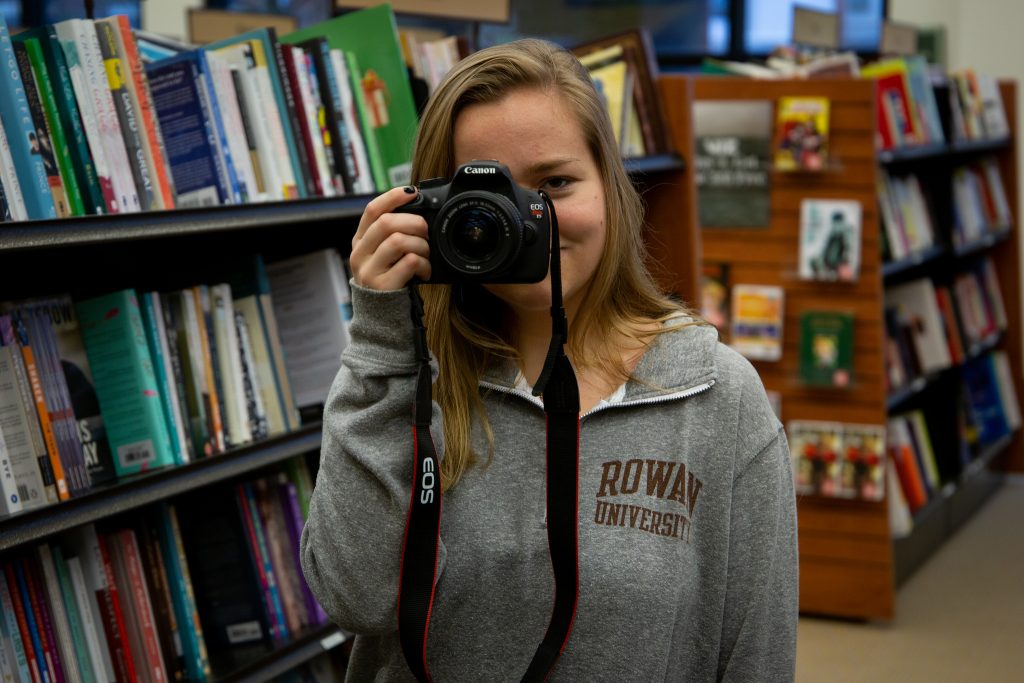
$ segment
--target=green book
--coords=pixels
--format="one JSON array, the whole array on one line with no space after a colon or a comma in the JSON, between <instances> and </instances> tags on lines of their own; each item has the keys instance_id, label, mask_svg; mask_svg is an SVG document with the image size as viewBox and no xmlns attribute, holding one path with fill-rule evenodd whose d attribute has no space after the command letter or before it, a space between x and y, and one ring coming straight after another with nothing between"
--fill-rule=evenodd
<instances>
[{"instance_id":1,"label":"green book","mask_svg":"<svg viewBox=\"0 0 1024 683\"><path fill-rule=\"evenodd\" d=\"M79 186L51 80L48 73L40 41L35 38L26 38L24 43L36 81L46 120L50 131L53 150L67 197L71 215L80 216L85 214L84 204Z\"/></svg>"},{"instance_id":2,"label":"green book","mask_svg":"<svg viewBox=\"0 0 1024 683\"><path fill-rule=\"evenodd\" d=\"M55 544L51 548L52 558L58 581L72 637L72 642L83 683L92 683L96 680L87 642L82 626L82 622L71 579L60 547Z\"/></svg>"},{"instance_id":3,"label":"green book","mask_svg":"<svg viewBox=\"0 0 1024 683\"><path fill-rule=\"evenodd\" d=\"M79 322L109 440L116 472L121 477L173 464L174 456L152 360L150 355L138 300L132 290L126 289L77 303Z\"/></svg>"},{"instance_id":4,"label":"green book","mask_svg":"<svg viewBox=\"0 0 1024 683\"><path fill-rule=\"evenodd\" d=\"M800 318L800 378L806 385L846 388L852 384L853 360L853 314L848 312L828 311L804 311Z\"/></svg>"},{"instance_id":5,"label":"green book","mask_svg":"<svg viewBox=\"0 0 1024 683\"><path fill-rule=\"evenodd\" d=\"M346 54L367 140L368 154L376 146L380 159L376 165L371 155L375 185L379 191L409 182L411 173L411 154L418 121L407 70L400 47L394 14L389 4L382 5L349 13L281 37L282 43L297 44L316 37L325 37L331 48L341 49Z\"/></svg>"}]
</instances>

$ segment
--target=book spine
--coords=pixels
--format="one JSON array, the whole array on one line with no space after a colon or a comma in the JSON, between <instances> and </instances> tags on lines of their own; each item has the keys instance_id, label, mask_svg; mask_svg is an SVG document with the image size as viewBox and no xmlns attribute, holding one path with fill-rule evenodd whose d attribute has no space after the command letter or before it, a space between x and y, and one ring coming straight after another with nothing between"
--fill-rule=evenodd
<instances>
[{"instance_id":1,"label":"book spine","mask_svg":"<svg viewBox=\"0 0 1024 683\"><path fill-rule=\"evenodd\" d=\"M11 456L4 436L3 429L0 429L0 494L2 498L0 502L0 517L21 512L24 506L22 502Z\"/></svg>"},{"instance_id":2,"label":"book spine","mask_svg":"<svg viewBox=\"0 0 1024 683\"><path fill-rule=\"evenodd\" d=\"M13 567L13 576L8 574L8 581L17 586L18 592L18 600L15 604L16 611L19 611L18 602L20 601L19 621L24 618L26 624L28 637L31 641L39 678L44 683L56 683L53 672L50 667L50 660L43 643L43 630L32 607L32 599L23 565L16 559L12 559L9 566Z\"/></svg>"},{"instance_id":3,"label":"book spine","mask_svg":"<svg viewBox=\"0 0 1024 683\"><path fill-rule=\"evenodd\" d=\"M10 645L13 657L12 668L16 676L15 680L27 683L37 680L37 676L30 671L26 648L31 648L31 644L24 642L12 597L12 586L8 585L7 572L0 570L0 612L5 632L5 638Z\"/></svg>"},{"instance_id":4,"label":"book spine","mask_svg":"<svg viewBox=\"0 0 1024 683\"><path fill-rule=\"evenodd\" d=\"M135 533L129 528L118 532L123 544L125 565L137 612L136 617L141 628L145 659L145 665L149 671L151 680L157 683L165 683L168 679L163 663L150 596L145 583L141 557Z\"/></svg>"},{"instance_id":5,"label":"book spine","mask_svg":"<svg viewBox=\"0 0 1024 683\"><path fill-rule=\"evenodd\" d=\"M67 474L72 495L77 495L89 489L90 483L81 442L77 429L65 378L57 349L50 315L44 302L37 302L26 307L25 316L40 372L44 391L62 460Z\"/></svg>"},{"instance_id":6,"label":"book spine","mask_svg":"<svg viewBox=\"0 0 1024 683\"><path fill-rule=\"evenodd\" d=\"M212 404L208 389L202 352L200 348L201 340L198 326L195 299L191 288L174 293L180 310L178 324L180 328L179 334L181 339L180 355L187 366L185 373L189 386L190 405L189 412L198 445L202 443L203 455L208 457L218 452L216 438L212 429Z\"/></svg>"},{"instance_id":7,"label":"book spine","mask_svg":"<svg viewBox=\"0 0 1024 683\"><path fill-rule=\"evenodd\" d=\"M254 40L252 44L256 66L252 73L255 88L257 92L256 101L261 111L261 120L265 122L275 164L282 187L282 196L286 199L306 197L306 185L302 177L301 169L297 168L298 155L294 138L289 131L287 115L279 101L275 88L276 69L268 63L262 49L264 44Z\"/></svg>"},{"instance_id":8,"label":"book spine","mask_svg":"<svg viewBox=\"0 0 1024 683\"><path fill-rule=\"evenodd\" d=\"M85 206L72 160L70 148L64 126L60 116L53 85L39 39L32 38L25 41L32 69L35 76L47 123L50 131L53 148L66 194L71 215L80 216L86 213Z\"/></svg>"},{"instance_id":9,"label":"book spine","mask_svg":"<svg viewBox=\"0 0 1024 683\"><path fill-rule=\"evenodd\" d=\"M326 40L320 40L309 43L309 50L315 61L319 83L319 88L324 102L326 115L332 135L331 142L337 167L341 174L345 194L352 194L355 190L354 182L357 175L356 163L353 151L350 131L344 115L343 102L330 52L330 47Z\"/></svg>"},{"instance_id":10,"label":"book spine","mask_svg":"<svg viewBox=\"0 0 1024 683\"><path fill-rule=\"evenodd\" d=\"M267 29L267 39L264 44L268 53L266 56L268 73L276 102L281 115L282 134L300 192L299 197L316 196L315 184L311 176L311 160L304 152L300 139L299 118L292 89L288 81L288 74L281 49L282 45L277 40L272 29Z\"/></svg>"},{"instance_id":11,"label":"book spine","mask_svg":"<svg viewBox=\"0 0 1024 683\"><path fill-rule=\"evenodd\" d=\"M175 614L163 556L158 540L159 536L149 524L145 521L139 525L139 543L142 555L142 564L153 609L155 623L164 664L169 680L180 681L184 679L185 673L183 652L181 648L181 637Z\"/></svg>"},{"instance_id":12,"label":"book spine","mask_svg":"<svg viewBox=\"0 0 1024 683\"><path fill-rule=\"evenodd\" d=\"M50 550L59 589L62 598L73 647L74 655L78 664L80 676L83 683L97 683L86 635L83 631L84 618L78 606L74 589L67 564L59 546L55 546ZM92 624L90 616L89 623Z\"/></svg>"},{"instance_id":13,"label":"book spine","mask_svg":"<svg viewBox=\"0 0 1024 683\"><path fill-rule=\"evenodd\" d=\"M91 21L85 20L71 20L73 24L74 38L82 64L83 72L98 124L101 143L108 161L111 165L111 179L122 212L138 212L141 205L133 180L124 140L110 91L103 59L96 33Z\"/></svg>"},{"instance_id":14,"label":"book spine","mask_svg":"<svg viewBox=\"0 0 1024 683\"><path fill-rule=\"evenodd\" d=\"M186 449L186 455L189 462L197 459L196 443L193 439L187 392L187 371L183 364L179 349L178 332L176 321L175 306L170 295L159 294L159 308L163 319L160 328L163 335L161 342L165 357L165 361L169 363L168 378L175 398L174 407L179 420L179 440Z\"/></svg>"},{"instance_id":15,"label":"book spine","mask_svg":"<svg viewBox=\"0 0 1024 683\"><path fill-rule=\"evenodd\" d=\"M210 135L209 140L214 150L220 176L230 203L239 204L243 201L239 181L233 161L229 143L214 82L214 74L204 51L198 50L196 54L199 71L196 84Z\"/></svg>"},{"instance_id":16,"label":"book spine","mask_svg":"<svg viewBox=\"0 0 1024 683\"><path fill-rule=\"evenodd\" d=\"M361 129L364 133L363 138L375 188L380 189L389 187L387 172L385 168L379 142L375 133L370 111L361 82L362 73L355 54L347 51L345 55L352 90L358 116L361 122Z\"/></svg>"},{"instance_id":17,"label":"book spine","mask_svg":"<svg viewBox=\"0 0 1024 683\"><path fill-rule=\"evenodd\" d=\"M269 431L268 420L263 399L263 393L257 370L246 318L242 312L236 309L234 313L234 321L238 343L238 351L241 362L242 383L246 409L246 413L253 439L257 440L267 438Z\"/></svg>"},{"instance_id":18,"label":"book spine","mask_svg":"<svg viewBox=\"0 0 1024 683\"><path fill-rule=\"evenodd\" d=\"M263 563L263 570L266 575L267 587L269 591L269 601L277 631L277 637L279 641L287 640L289 634L281 600L279 580L274 570L268 546L265 529L260 516L253 485L247 481L243 486L251 518L260 557Z\"/></svg>"},{"instance_id":19,"label":"book spine","mask_svg":"<svg viewBox=\"0 0 1024 683\"><path fill-rule=\"evenodd\" d=\"M117 33L119 49L122 53L122 62L130 75L129 84L129 91L141 124L145 151L155 187L155 208L166 209L174 208L175 202L173 181L171 177L164 142L155 111L143 63L139 55L135 39L127 16L122 14L103 20L115 24L114 28Z\"/></svg>"},{"instance_id":20,"label":"book spine","mask_svg":"<svg viewBox=\"0 0 1024 683\"><path fill-rule=\"evenodd\" d=\"M41 430L48 455L50 467L60 501L69 500L71 495L50 417L33 349L28 343L27 333L24 329L24 322L20 320L14 320L20 337L19 343L26 372Z\"/></svg>"},{"instance_id":21,"label":"book spine","mask_svg":"<svg viewBox=\"0 0 1024 683\"><path fill-rule=\"evenodd\" d=\"M64 671L65 677L70 683L81 683L82 677L68 618L68 613L59 581L52 551L48 544L42 543L36 547L36 555L34 566L41 570L42 582L38 579L39 571L36 572L36 579L44 591L56 642L57 659Z\"/></svg>"},{"instance_id":22,"label":"book spine","mask_svg":"<svg viewBox=\"0 0 1024 683\"><path fill-rule=\"evenodd\" d=\"M23 221L29 218L21 189L20 183L14 163L8 138L0 121L0 183L4 188L4 194L7 208L5 212L4 220Z\"/></svg>"},{"instance_id":23,"label":"book spine","mask_svg":"<svg viewBox=\"0 0 1024 683\"><path fill-rule=\"evenodd\" d=\"M296 486L283 472L278 475L278 491L284 516L286 530L289 536L291 551L295 565L300 571L299 579L304 601L311 625L321 625L327 623L328 617L308 586L301 572L301 537L304 524L304 520Z\"/></svg>"},{"instance_id":24,"label":"book spine","mask_svg":"<svg viewBox=\"0 0 1024 683\"><path fill-rule=\"evenodd\" d=\"M322 158L323 172L329 179L327 184L334 195L345 193L341 158L336 158L332 144L335 135L328 117L327 108L324 98L328 93L322 91L319 80L319 68L312 55L302 48L296 48L302 56L306 67L305 71L308 84L310 100L309 105L313 113L312 123L316 132L316 138L318 154Z\"/></svg>"},{"instance_id":25,"label":"book spine","mask_svg":"<svg viewBox=\"0 0 1024 683\"><path fill-rule=\"evenodd\" d=\"M287 430L298 429L301 424L299 413L285 359L279 331L270 294L261 294L259 300L272 360L285 415L287 420Z\"/></svg>"},{"instance_id":26,"label":"book spine","mask_svg":"<svg viewBox=\"0 0 1024 683\"><path fill-rule=\"evenodd\" d=\"M155 190L148 160L147 160L137 112L128 89L126 71L117 47L117 37L114 27L108 22L99 21L94 26L113 107L116 116L139 203L140 209L146 212L155 206Z\"/></svg>"},{"instance_id":27,"label":"book spine","mask_svg":"<svg viewBox=\"0 0 1024 683\"><path fill-rule=\"evenodd\" d=\"M310 120L302 93L302 84L296 62L295 47L276 44L275 51L279 56L279 68L293 126L297 136L296 142L304 177L307 183L306 190L308 196L323 196L323 180L320 167L314 150Z\"/></svg>"},{"instance_id":28,"label":"book spine","mask_svg":"<svg viewBox=\"0 0 1024 683\"><path fill-rule=\"evenodd\" d=\"M207 681L211 673L201 626L176 513L174 507L169 505L162 505L161 518L163 526L161 530L161 541L172 587L172 594L175 600L175 608L186 659L187 680Z\"/></svg>"},{"instance_id":29,"label":"book spine","mask_svg":"<svg viewBox=\"0 0 1024 683\"><path fill-rule=\"evenodd\" d=\"M22 556L21 561L33 613L40 631L40 637L50 673L51 679L57 683L63 683L67 681L59 650L56 631L51 616L49 603L43 586L41 582L41 571L29 556Z\"/></svg>"},{"instance_id":30,"label":"book spine","mask_svg":"<svg viewBox=\"0 0 1024 683\"><path fill-rule=\"evenodd\" d=\"M301 593L295 580L297 568L292 565L290 555L287 551L288 542L283 527L280 508L275 497L271 495L269 484L264 477L255 481L255 497L270 561L277 584L285 624L291 633L295 633L309 623Z\"/></svg>"},{"instance_id":31,"label":"book spine","mask_svg":"<svg viewBox=\"0 0 1024 683\"><path fill-rule=\"evenodd\" d=\"M255 571L260 588L260 596L264 614L274 643L281 640L280 625L277 619L270 594L269 579L266 573L266 567L263 561L255 529L254 516L256 512L250 504L244 483L238 483L235 488L236 498L242 522L251 563Z\"/></svg>"},{"instance_id":32,"label":"book spine","mask_svg":"<svg viewBox=\"0 0 1024 683\"><path fill-rule=\"evenodd\" d=\"M222 384L219 374L219 365L216 361L216 342L211 325L212 321L209 300L208 288L202 285L192 288L194 300L198 341L206 382L206 390L210 398L210 430L214 440L215 452L222 452L226 450L224 431L224 410L223 397L220 390Z\"/></svg>"},{"instance_id":33,"label":"book spine","mask_svg":"<svg viewBox=\"0 0 1024 683\"><path fill-rule=\"evenodd\" d=\"M82 195L84 213L92 214L106 213L106 203L97 173L96 166L90 153L89 147L68 65L54 25L47 25L44 29L46 35L40 38L39 43L44 57L47 73L54 85L53 93L57 104L56 110L63 127L70 155L72 168Z\"/></svg>"},{"instance_id":34,"label":"book spine","mask_svg":"<svg viewBox=\"0 0 1024 683\"><path fill-rule=\"evenodd\" d=\"M100 683L107 683L114 680L113 666L107 642L106 633L99 608L99 603L95 594L91 594L87 585L80 558L76 556L69 556L66 561L69 575L82 621L82 628L85 635L95 679Z\"/></svg>"},{"instance_id":35,"label":"book spine","mask_svg":"<svg viewBox=\"0 0 1024 683\"><path fill-rule=\"evenodd\" d=\"M118 671L120 683L122 675L125 683L137 681L136 663L133 659L129 644L121 597L118 590L115 573L107 536L97 531L98 546L102 565L101 570L105 576L106 588L106 599L109 612L107 616L111 626L107 636L112 636L110 644L114 657L115 665Z\"/></svg>"},{"instance_id":36,"label":"book spine","mask_svg":"<svg viewBox=\"0 0 1024 683\"><path fill-rule=\"evenodd\" d=\"M246 90L245 76L240 69L233 66L229 69L238 104L239 121L245 140L246 151L248 155L252 169L255 195L255 201L265 201L268 197L268 186L264 175L261 155L259 150L258 133L250 116L251 105Z\"/></svg>"},{"instance_id":37,"label":"book spine","mask_svg":"<svg viewBox=\"0 0 1024 683\"><path fill-rule=\"evenodd\" d=\"M33 119L26 96L25 88L19 73L18 63L5 21L0 18L0 61L6 71L0 79L0 123L6 132L14 163L21 185L22 196L30 219L57 218L57 213L50 192L47 172L42 157L33 150L31 140L36 136L33 127Z\"/></svg>"},{"instance_id":38,"label":"book spine","mask_svg":"<svg viewBox=\"0 0 1024 683\"><path fill-rule=\"evenodd\" d=\"M164 347L160 342L160 334L157 308L159 304L159 296L155 293L140 293L136 295L141 302L142 319L146 334L147 344L153 363L154 372L161 400L161 406L171 443L175 464L183 464L187 463L187 457L178 438L178 432L173 407L175 401L172 395L165 365Z\"/></svg>"},{"instance_id":39,"label":"book spine","mask_svg":"<svg viewBox=\"0 0 1024 683\"><path fill-rule=\"evenodd\" d=\"M31 138L33 151L42 159L46 174L48 187L57 217L66 217L72 215L67 195L57 162L52 134L44 111L37 81L31 65L26 45L21 41L15 41L13 47L34 129Z\"/></svg>"},{"instance_id":40,"label":"book spine","mask_svg":"<svg viewBox=\"0 0 1024 683\"><path fill-rule=\"evenodd\" d=\"M355 162L356 170L354 181L354 192L358 194L370 194L376 190L363 125L354 91L355 85L349 71L348 59L343 51L335 48L330 51L331 60L342 101L342 110L352 145L352 155Z\"/></svg>"},{"instance_id":41,"label":"book spine","mask_svg":"<svg viewBox=\"0 0 1024 683\"><path fill-rule=\"evenodd\" d=\"M11 559L5 563L4 570L14 613L16 618L20 637L23 643L28 667L33 683L42 683L50 680L45 671L45 661L41 657L41 645L39 641L38 634L30 620L32 616L25 600L27 596L23 591L24 579L19 582L17 560Z\"/></svg>"},{"instance_id":42,"label":"book spine","mask_svg":"<svg viewBox=\"0 0 1024 683\"><path fill-rule=\"evenodd\" d=\"M73 89L74 99L81 114L81 120L88 146L87 159L91 159L95 168L96 179L103 197L103 212L97 204L97 213L117 213L128 208L122 206L114 187L112 162L105 147L98 114L96 109L83 62L75 38L74 19L54 24L53 28L64 56L66 67Z\"/></svg>"}]
</instances>

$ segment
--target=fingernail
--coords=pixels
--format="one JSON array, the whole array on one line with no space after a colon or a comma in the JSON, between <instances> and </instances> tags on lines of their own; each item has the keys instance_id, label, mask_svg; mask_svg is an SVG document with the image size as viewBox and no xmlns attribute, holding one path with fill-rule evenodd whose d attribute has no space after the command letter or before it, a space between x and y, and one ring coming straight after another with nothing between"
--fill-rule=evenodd
<instances>
[{"instance_id":1,"label":"fingernail","mask_svg":"<svg viewBox=\"0 0 1024 683\"><path fill-rule=\"evenodd\" d=\"M416 192L416 188L412 186L406 186L402 189L408 194L413 194Z\"/></svg>"}]
</instances>

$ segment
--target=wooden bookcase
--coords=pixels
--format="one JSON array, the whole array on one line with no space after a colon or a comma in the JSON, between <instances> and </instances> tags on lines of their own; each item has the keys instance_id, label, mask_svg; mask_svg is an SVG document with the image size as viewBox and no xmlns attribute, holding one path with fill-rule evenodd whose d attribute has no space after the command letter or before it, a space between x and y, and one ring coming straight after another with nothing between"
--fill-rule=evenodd
<instances>
[{"instance_id":1,"label":"wooden bookcase","mask_svg":"<svg viewBox=\"0 0 1024 683\"><path fill-rule=\"evenodd\" d=\"M260 204L2 224L0 228L0 272L4 273L0 302L69 292L78 299L126 287L162 290L223 278L223 263L234 253L256 251L273 260L332 246L347 255L361 213L370 197L362 196ZM316 421L290 433L182 466L162 469L89 492L70 501L0 519L0 561L67 530L89 523L137 513L147 506L189 495L193 505L200 497L192 494L213 491L218 485L257 475L294 457L308 457L314 466L319 456L321 425ZM688 301L696 294L696 249L674 235L674 219L682 213L679 187L687 187L685 163L676 154L629 160L626 165L651 207L649 214L652 235L664 235L672 250L659 251L664 284ZM216 682L265 682L345 643L347 635L332 624L297 634L289 642L245 656L210 657Z\"/></svg>"},{"instance_id":2,"label":"wooden bookcase","mask_svg":"<svg viewBox=\"0 0 1024 683\"><path fill-rule=\"evenodd\" d=\"M959 266L965 256L949 248L949 225L935 224L946 243L929 257L898 264L882 264L876 177L880 164L919 164L947 178L957 160L984 153L997 154L1014 216L1018 216L1016 130L1009 141L951 146L881 155L875 149L875 88L873 80L761 81L727 77L663 75L659 86L677 148L687 154L693 147L691 108L693 101L777 100L783 96L824 96L831 101L829 161L822 173L771 173L771 222L763 228L699 228L692 211L678 218L680 231L697 234L690 241L699 246L702 261L730 264L729 285L740 283L776 285L785 288L783 356L779 362L754 362L767 388L782 395L782 420L807 419L885 425L896 399L924 402L951 402L943 385L929 381L918 382L914 397L887 396L885 386L883 304L886 286L899 279L939 275ZM887 504L804 496L798 499L800 559L800 608L802 613L869 619L892 619L896 587L984 501L1000 480L991 463L1019 470L1024 464L1020 432L964 469L915 520L915 533L895 544L891 537ZM798 279L799 211L803 198L858 200L863 210L860 278L854 283L809 282ZM799 381L799 320L802 310L851 310L855 320L853 386L841 391L803 386ZM1021 382L1021 354L1019 237L1016 228L999 241L987 241L963 251L989 253L995 262L1010 321L998 345L1008 352L1019 395L1023 396ZM1004 82L1002 89L1010 123L1016 122L1014 84ZM949 194L932 198L938 202L950 202ZM937 217L951 216L948 208Z\"/></svg>"}]
</instances>

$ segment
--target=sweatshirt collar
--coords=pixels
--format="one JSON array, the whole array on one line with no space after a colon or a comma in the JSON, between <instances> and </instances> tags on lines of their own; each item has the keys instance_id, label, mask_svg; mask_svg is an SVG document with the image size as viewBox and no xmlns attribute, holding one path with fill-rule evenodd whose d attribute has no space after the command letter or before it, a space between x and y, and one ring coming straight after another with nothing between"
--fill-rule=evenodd
<instances>
[{"instance_id":1,"label":"sweatshirt collar","mask_svg":"<svg viewBox=\"0 0 1024 683\"><path fill-rule=\"evenodd\" d=\"M664 323L668 327L682 323L684 327L657 335L644 353L634 370L632 377L627 381L622 403L655 399L686 391L698 386L714 382L716 375L714 353L718 337L717 330L712 326L693 321L689 318L676 317ZM492 364L480 379L482 385L511 391L515 389L518 370L513 360L507 359Z\"/></svg>"}]
</instances>

